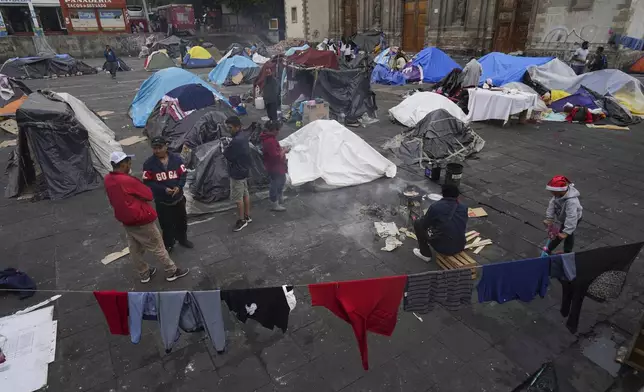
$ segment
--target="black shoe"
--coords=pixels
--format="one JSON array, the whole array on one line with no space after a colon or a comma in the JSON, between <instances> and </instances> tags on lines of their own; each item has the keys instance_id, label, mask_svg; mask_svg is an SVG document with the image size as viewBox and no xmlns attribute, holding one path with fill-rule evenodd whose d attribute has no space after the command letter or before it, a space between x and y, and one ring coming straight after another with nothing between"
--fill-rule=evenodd
<instances>
[{"instance_id":1,"label":"black shoe","mask_svg":"<svg viewBox=\"0 0 644 392\"><path fill-rule=\"evenodd\" d=\"M175 272L171 275L166 277L166 281L171 282L176 280L187 275L189 273L189 269L188 268L184 269L177 268Z\"/></svg>"},{"instance_id":2,"label":"black shoe","mask_svg":"<svg viewBox=\"0 0 644 392\"><path fill-rule=\"evenodd\" d=\"M192 249L193 247L194 249L194 244L190 241L186 239L187 240L179 241L179 243L180 245L186 248Z\"/></svg>"},{"instance_id":3,"label":"black shoe","mask_svg":"<svg viewBox=\"0 0 644 392\"><path fill-rule=\"evenodd\" d=\"M251 217L249 215L245 215L244 219L247 223L251 223L253 221Z\"/></svg>"},{"instance_id":4,"label":"black shoe","mask_svg":"<svg viewBox=\"0 0 644 392\"><path fill-rule=\"evenodd\" d=\"M239 219L241 220L239 220L237 221L233 229L234 232L238 232L248 225L248 221Z\"/></svg>"},{"instance_id":5,"label":"black shoe","mask_svg":"<svg viewBox=\"0 0 644 392\"><path fill-rule=\"evenodd\" d=\"M157 270L158 269L154 267L150 267L145 277L141 277L141 283L146 283L150 282L151 278L156 274Z\"/></svg>"}]
</instances>

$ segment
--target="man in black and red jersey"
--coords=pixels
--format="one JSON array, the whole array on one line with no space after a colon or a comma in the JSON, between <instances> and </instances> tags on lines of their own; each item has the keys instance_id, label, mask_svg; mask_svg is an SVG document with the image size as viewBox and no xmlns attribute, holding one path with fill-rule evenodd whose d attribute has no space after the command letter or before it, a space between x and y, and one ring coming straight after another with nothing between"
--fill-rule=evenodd
<instances>
[{"instance_id":1,"label":"man in black and red jersey","mask_svg":"<svg viewBox=\"0 0 644 392\"><path fill-rule=\"evenodd\" d=\"M187 224L186 201L182 190L186 182L187 172L181 157L176 154L168 152L168 143L162 136L152 138L151 144L154 154L144 162L143 169L143 182L152 189L159 221L162 231L164 244L167 250L171 252L176 240L181 245L187 248L193 248L193 243L187 239Z\"/></svg>"}]
</instances>

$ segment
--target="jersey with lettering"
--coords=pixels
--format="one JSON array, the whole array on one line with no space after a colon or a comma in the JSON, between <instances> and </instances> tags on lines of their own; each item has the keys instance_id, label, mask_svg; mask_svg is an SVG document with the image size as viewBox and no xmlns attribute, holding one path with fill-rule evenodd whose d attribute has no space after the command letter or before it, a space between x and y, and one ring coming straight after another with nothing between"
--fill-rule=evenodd
<instances>
[{"instance_id":1,"label":"jersey with lettering","mask_svg":"<svg viewBox=\"0 0 644 392\"><path fill-rule=\"evenodd\" d=\"M143 169L143 180L145 184L151 188L156 202L171 203L183 199L183 188L186 182L187 170L180 156L169 152L167 166L162 163L160 159L153 155L144 162ZM181 190L173 196L167 193L167 188L171 189L177 187Z\"/></svg>"}]
</instances>

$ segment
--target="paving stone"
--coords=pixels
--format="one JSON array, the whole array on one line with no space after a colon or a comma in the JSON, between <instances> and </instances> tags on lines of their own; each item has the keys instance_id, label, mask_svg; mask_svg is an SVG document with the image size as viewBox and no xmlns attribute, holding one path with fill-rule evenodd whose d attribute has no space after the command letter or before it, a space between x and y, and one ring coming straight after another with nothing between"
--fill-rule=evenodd
<instances>
[{"instance_id":1,"label":"paving stone","mask_svg":"<svg viewBox=\"0 0 644 392\"><path fill-rule=\"evenodd\" d=\"M415 364L428 379L428 382L434 385L442 385L448 382L449 377L460 370L464 365L463 361L443 344L435 338L431 338L409 349L406 353L407 357Z\"/></svg>"},{"instance_id":2,"label":"paving stone","mask_svg":"<svg viewBox=\"0 0 644 392\"><path fill-rule=\"evenodd\" d=\"M426 379L425 375L418 369L412 361L403 354L397 357L392 358L387 362L376 368L372 368L369 373L352 384L343 389L342 392L376 392L380 391L385 392L396 390L401 392L426 391L428 387L433 386Z\"/></svg>"},{"instance_id":3,"label":"paving stone","mask_svg":"<svg viewBox=\"0 0 644 392\"><path fill-rule=\"evenodd\" d=\"M463 362L469 362L481 353L489 348L490 344L484 340L472 330L459 321L453 325L440 331L435 338L445 345L445 347L458 356Z\"/></svg>"},{"instance_id":4,"label":"paving stone","mask_svg":"<svg viewBox=\"0 0 644 392\"><path fill-rule=\"evenodd\" d=\"M110 352L114 366L114 370L117 376L122 376L134 370L144 367L150 363L160 361L160 357L154 336L143 335L139 344L133 344L128 336L117 344L110 345Z\"/></svg>"},{"instance_id":5,"label":"paving stone","mask_svg":"<svg viewBox=\"0 0 644 392\"><path fill-rule=\"evenodd\" d=\"M335 391L339 391L348 385L352 383L367 373L363 368L361 361L360 354L356 346L347 346L336 349L331 353L321 356L311 362L311 366L315 368L318 375Z\"/></svg>"},{"instance_id":6,"label":"paving stone","mask_svg":"<svg viewBox=\"0 0 644 392\"><path fill-rule=\"evenodd\" d=\"M507 357L511 361L516 364L530 374L537 370L541 365L554 357L552 353L544 347L543 343L521 332L515 332L500 343L496 344L494 348Z\"/></svg>"},{"instance_id":7,"label":"paving stone","mask_svg":"<svg viewBox=\"0 0 644 392\"><path fill-rule=\"evenodd\" d=\"M331 353L345 345L353 339L353 332L348 324L343 328L337 328L338 325L329 323L327 318L323 319L319 319L308 325L299 329L292 333L292 338L298 345L306 356L310 359L314 359L324 354Z\"/></svg>"},{"instance_id":8,"label":"paving stone","mask_svg":"<svg viewBox=\"0 0 644 392\"><path fill-rule=\"evenodd\" d=\"M61 359L71 360L75 360L104 351L108 350L108 342L105 328L101 326L98 326L58 340L56 350L56 357Z\"/></svg>"},{"instance_id":9,"label":"paving stone","mask_svg":"<svg viewBox=\"0 0 644 392\"><path fill-rule=\"evenodd\" d=\"M577 348L572 348L554 360L554 364L558 379L565 384L569 384L577 391L599 392L608 390L613 383L613 379L608 372L589 360L579 352Z\"/></svg>"},{"instance_id":10,"label":"paving stone","mask_svg":"<svg viewBox=\"0 0 644 392\"><path fill-rule=\"evenodd\" d=\"M95 301L94 305L87 306L60 316L58 320L58 333L61 338L63 338L88 329L99 326L103 327L107 325L104 315L97 303Z\"/></svg>"},{"instance_id":11,"label":"paving stone","mask_svg":"<svg viewBox=\"0 0 644 392\"><path fill-rule=\"evenodd\" d=\"M123 376L119 377L117 381L118 385L117 392L134 391L140 391L142 392L167 390L172 380L172 375L168 374L163 367L161 362L157 361L146 366L133 371Z\"/></svg>"},{"instance_id":12,"label":"paving stone","mask_svg":"<svg viewBox=\"0 0 644 392\"><path fill-rule=\"evenodd\" d=\"M204 344L198 343L186 347L178 351L174 351L169 355L163 358L163 366L166 372L171 375L175 375L175 384L183 382L199 377L203 373L208 373L213 383L218 377L215 371L215 367L209 354L207 347Z\"/></svg>"},{"instance_id":13,"label":"paving stone","mask_svg":"<svg viewBox=\"0 0 644 392\"><path fill-rule=\"evenodd\" d=\"M302 391L315 392L330 392L334 390L331 387L325 380L321 378L313 364L308 363L289 373L276 379L272 382L256 390L256 392L298 392Z\"/></svg>"},{"instance_id":14,"label":"paving stone","mask_svg":"<svg viewBox=\"0 0 644 392\"><path fill-rule=\"evenodd\" d=\"M48 382L48 390L59 392L77 390L87 390L108 382L115 377L112 367L109 350L104 350L99 352L93 352L84 356L75 358L65 355L65 359L58 359L49 365Z\"/></svg>"},{"instance_id":15,"label":"paving stone","mask_svg":"<svg viewBox=\"0 0 644 392\"><path fill-rule=\"evenodd\" d=\"M228 365L218 369L218 374L222 378L212 385L214 390L225 392L249 392L261 387L270 382L270 378L264 365L256 356L251 356L234 365Z\"/></svg>"},{"instance_id":16,"label":"paving stone","mask_svg":"<svg viewBox=\"0 0 644 392\"><path fill-rule=\"evenodd\" d=\"M476 359L467 365L469 369L473 370L479 375L489 380L496 386L498 390L512 390L517 386L521 384L525 378L529 376L522 368L513 362L494 348L490 348L484 352Z\"/></svg>"},{"instance_id":17,"label":"paving stone","mask_svg":"<svg viewBox=\"0 0 644 392\"><path fill-rule=\"evenodd\" d=\"M270 376L275 379L279 378L308 362L301 350L289 336L285 336L269 347L265 348L262 352L261 359L265 365Z\"/></svg>"}]
</instances>

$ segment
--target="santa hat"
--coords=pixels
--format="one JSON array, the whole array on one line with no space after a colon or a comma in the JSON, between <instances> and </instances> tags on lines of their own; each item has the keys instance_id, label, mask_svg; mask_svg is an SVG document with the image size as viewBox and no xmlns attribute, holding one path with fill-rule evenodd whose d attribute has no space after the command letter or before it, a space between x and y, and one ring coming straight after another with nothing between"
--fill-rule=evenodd
<instances>
[{"instance_id":1,"label":"santa hat","mask_svg":"<svg viewBox=\"0 0 644 392\"><path fill-rule=\"evenodd\" d=\"M546 187L547 190L551 191L564 192L568 190L568 185L572 182L564 176L560 175L556 175L549 181Z\"/></svg>"}]
</instances>

